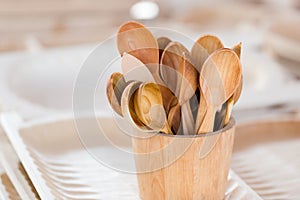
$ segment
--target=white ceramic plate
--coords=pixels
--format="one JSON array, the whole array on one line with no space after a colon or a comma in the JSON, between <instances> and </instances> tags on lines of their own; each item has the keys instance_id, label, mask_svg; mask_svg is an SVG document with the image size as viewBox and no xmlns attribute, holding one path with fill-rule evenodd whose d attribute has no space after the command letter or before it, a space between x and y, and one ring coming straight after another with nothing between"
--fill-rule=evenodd
<instances>
[{"instance_id":1,"label":"white ceramic plate","mask_svg":"<svg viewBox=\"0 0 300 200\"><path fill-rule=\"evenodd\" d=\"M79 139L74 122L71 118L57 118L52 119L27 122L22 122L17 115L9 113L2 116L2 124L9 138L39 194L42 199L126 199L139 199L136 178L136 174L128 174L119 172L100 164L88 152ZM226 199L260 199L256 193L247 186L235 173L230 172L228 190L226 194ZM119 147L130 150L130 141L123 138L118 138L117 127L113 126L114 122L110 119L104 118L99 118L99 121L104 121L107 125L106 130L113 139L119 143ZM105 149L108 157L114 157L114 149L106 148L103 146L99 146L95 149ZM115 160L122 162L122 158L116 156Z\"/></svg>"},{"instance_id":2,"label":"white ceramic plate","mask_svg":"<svg viewBox=\"0 0 300 200\"><path fill-rule=\"evenodd\" d=\"M37 199L32 189L23 173L24 172L21 164L20 161L11 145L5 135L1 135L0 138L0 161L8 177L14 186L17 192L22 198L23 199Z\"/></svg>"},{"instance_id":3,"label":"white ceramic plate","mask_svg":"<svg viewBox=\"0 0 300 200\"><path fill-rule=\"evenodd\" d=\"M1 165L0 163L0 199L3 200L17 200L21 199L21 198L15 188L10 179Z\"/></svg>"}]
</instances>

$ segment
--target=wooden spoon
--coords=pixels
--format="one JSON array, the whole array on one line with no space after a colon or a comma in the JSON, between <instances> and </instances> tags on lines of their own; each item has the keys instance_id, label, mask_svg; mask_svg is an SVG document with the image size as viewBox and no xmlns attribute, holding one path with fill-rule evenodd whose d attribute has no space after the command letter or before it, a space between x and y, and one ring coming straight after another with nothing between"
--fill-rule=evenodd
<instances>
[{"instance_id":1,"label":"wooden spoon","mask_svg":"<svg viewBox=\"0 0 300 200\"><path fill-rule=\"evenodd\" d=\"M180 104L182 104L189 100L194 94L197 88L198 84L198 78L199 74L193 65L190 57L189 52L183 45L177 42L170 42L163 53L161 61L161 65L160 70L162 78L167 87L169 87L173 93L177 96Z\"/></svg>"},{"instance_id":2,"label":"wooden spoon","mask_svg":"<svg viewBox=\"0 0 300 200\"><path fill-rule=\"evenodd\" d=\"M226 113L224 119L224 121L222 123L222 127L227 125L229 122L231 115L233 106L239 99L241 95L243 84L242 77L241 79L236 90L232 96L233 97L230 97L226 104ZM241 42L233 47L233 50L237 55L240 60L241 54Z\"/></svg>"},{"instance_id":3,"label":"wooden spoon","mask_svg":"<svg viewBox=\"0 0 300 200\"><path fill-rule=\"evenodd\" d=\"M238 56L230 49L221 49L214 52L205 62L202 69L200 76L199 82L203 92L203 96L206 101L207 105L207 112L204 119L203 123L201 125L198 133L207 133L213 131L214 120L215 114L219 107L227 101L233 94L236 90L240 82L241 78L241 65Z\"/></svg>"},{"instance_id":4,"label":"wooden spoon","mask_svg":"<svg viewBox=\"0 0 300 200\"><path fill-rule=\"evenodd\" d=\"M220 106L226 102L233 94L236 90L241 79L241 65L238 57L234 51L230 49L220 49L211 54L211 55L205 62L202 69L199 80L204 96L203 96L206 101L207 105L207 112L201 125L198 134L212 132L213 130L215 116L216 112ZM206 137L202 145L200 152L200 157L201 159L208 155L209 153L215 145L220 134L215 134Z\"/></svg>"},{"instance_id":5,"label":"wooden spoon","mask_svg":"<svg viewBox=\"0 0 300 200\"><path fill-rule=\"evenodd\" d=\"M191 50L191 56L195 63L195 66L197 66L198 72L201 72L201 69L205 61L209 56L212 53L218 49L224 48L224 46L221 41L217 36L211 35L206 35L202 36L196 41Z\"/></svg>"},{"instance_id":6,"label":"wooden spoon","mask_svg":"<svg viewBox=\"0 0 300 200\"><path fill-rule=\"evenodd\" d=\"M122 96L121 101L121 107L124 118L134 127L138 130L144 132L150 132L148 133L154 132L154 131L144 124L138 117L134 108L134 99L137 90L142 83L137 81L133 81L135 82L131 82L125 89Z\"/></svg>"},{"instance_id":7,"label":"wooden spoon","mask_svg":"<svg viewBox=\"0 0 300 200\"><path fill-rule=\"evenodd\" d=\"M161 92L158 85L154 83L145 83L140 85L139 90L138 88L137 93L134 97L134 108L139 119L146 125L154 130L162 132L168 134L172 134L172 132L167 122L166 113L163 106L163 101L162 97Z\"/></svg>"},{"instance_id":8,"label":"wooden spoon","mask_svg":"<svg viewBox=\"0 0 300 200\"><path fill-rule=\"evenodd\" d=\"M106 88L106 92L108 100L111 106L115 112L121 116L123 116L121 109L121 97L124 90L127 85L128 85L125 80L122 74L117 72L115 73L113 73L108 80Z\"/></svg>"},{"instance_id":9,"label":"wooden spoon","mask_svg":"<svg viewBox=\"0 0 300 200\"><path fill-rule=\"evenodd\" d=\"M183 63L184 62L183 53L188 53L188 50L181 44L177 42L170 42L165 49L162 55L162 57L160 63L160 73L163 81L166 86L179 98L182 75L179 74L179 69Z\"/></svg>"},{"instance_id":10,"label":"wooden spoon","mask_svg":"<svg viewBox=\"0 0 300 200\"><path fill-rule=\"evenodd\" d=\"M138 59L147 66L156 81L160 81L159 72L159 68L158 64L159 60L159 49L157 41L150 31L143 25L137 22L132 21L122 24L118 31L117 40L117 44L119 52L122 56L125 52L130 54Z\"/></svg>"},{"instance_id":11,"label":"wooden spoon","mask_svg":"<svg viewBox=\"0 0 300 200\"><path fill-rule=\"evenodd\" d=\"M233 96L234 102L234 104L238 101L241 95L243 85L243 81L242 80L243 80L242 78L239 84L238 87ZM240 41L240 43L236 45L233 47L233 51L236 53L240 60L241 56L241 50L242 44Z\"/></svg>"},{"instance_id":12,"label":"wooden spoon","mask_svg":"<svg viewBox=\"0 0 300 200\"><path fill-rule=\"evenodd\" d=\"M195 122L193 114L191 107L190 100L195 94L198 86L198 79L199 75L196 69L191 63L191 59L188 54L184 53L183 62L179 69L179 73L182 74L181 84L180 86L179 103L181 106L182 122L183 134L194 134L195 132Z\"/></svg>"},{"instance_id":13,"label":"wooden spoon","mask_svg":"<svg viewBox=\"0 0 300 200\"><path fill-rule=\"evenodd\" d=\"M189 102L190 98L194 95L197 88L198 82L198 72L192 64L191 59L189 55L189 51L181 44L177 42L170 42L163 53L161 60L161 65L160 70L162 78L164 82L175 94L178 98L179 104L182 106L181 111L181 117L183 128L183 133L190 133L190 134L194 132L194 120L192 112L190 106Z\"/></svg>"},{"instance_id":14,"label":"wooden spoon","mask_svg":"<svg viewBox=\"0 0 300 200\"><path fill-rule=\"evenodd\" d=\"M197 40L193 46L191 52L191 56L199 72L201 72L202 67L204 63L211 54L217 50L222 48L224 47L222 43L219 38L213 35L204 35ZM198 134L200 126L201 125L206 114L206 110L207 106L206 102L204 98L202 98L204 95L199 83L200 97L200 101L199 101L197 117L196 118L195 129Z\"/></svg>"}]
</instances>

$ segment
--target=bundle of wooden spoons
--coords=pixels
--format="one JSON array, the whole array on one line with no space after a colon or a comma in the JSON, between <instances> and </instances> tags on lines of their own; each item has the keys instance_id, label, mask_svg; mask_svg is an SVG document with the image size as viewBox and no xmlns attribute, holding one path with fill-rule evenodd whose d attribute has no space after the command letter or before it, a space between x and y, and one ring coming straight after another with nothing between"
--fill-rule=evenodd
<instances>
[{"instance_id":1,"label":"bundle of wooden spoons","mask_svg":"<svg viewBox=\"0 0 300 200\"><path fill-rule=\"evenodd\" d=\"M190 51L182 44L165 37L155 38L150 31L143 25L137 22L130 21L122 25L119 29L117 37L117 44L119 52L122 58L122 73L116 72L112 74L107 83L107 96L111 106L116 113L123 117L136 128L142 131L149 132L160 132L168 134L182 134L186 135L207 133L215 131L224 127L229 121L233 105L237 102L241 94L242 86L242 70L240 61L241 47L241 42L232 48L224 48L223 44L216 36L210 35L204 35L197 40Z\"/></svg>"}]
</instances>

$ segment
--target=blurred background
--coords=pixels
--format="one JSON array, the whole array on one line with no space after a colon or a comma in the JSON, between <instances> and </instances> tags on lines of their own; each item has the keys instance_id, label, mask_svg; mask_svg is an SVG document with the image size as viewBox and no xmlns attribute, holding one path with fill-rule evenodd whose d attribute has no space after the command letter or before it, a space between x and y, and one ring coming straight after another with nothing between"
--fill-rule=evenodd
<instances>
[{"instance_id":1,"label":"blurred background","mask_svg":"<svg viewBox=\"0 0 300 200\"><path fill-rule=\"evenodd\" d=\"M254 112L271 113L264 110L283 110L294 115L298 113L300 105L300 0L188 0L184 1L178 0L141 1L133 0L122 1L110 0L66 0L62 1L54 0L50 1L26 0L0 0L0 111L16 110L28 118L41 115L46 112L63 112L72 110L72 98L73 84L81 64L97 44L116 33L118 26L128 20L137 20L148 26L171 28L196 39L202 34L213 33L220 37L226 46L231 47L239 42L243 42L242 62L244 69L244 91L237 107L237 115L247 116Z\"/></svg>"},{"instance_id":2,"label":"blurred background","mask_svg":"<svg viewBox=\"0 0 300 200\"><path fill-rule=\"evenodd\" d=\"M300 0L189 0L185 1L175 0L140 1L134 0L121 1L111 0L68 0L60 1L56 0L48 1L28 0L24 1L16 0L1 0L0 13L0 49L2 52L23 50L31 49L34 44L42 48L46 48L86 43L98 42L115 33L117 27L123 22L130 19L143 19L151 25L164 26L184 25L192 30L197 31L205 29L219 29L223 28L232 30L246 26L256 26L256 28L266 28L273 22L298 15L300 11ZM300 31L294 30L294 34Z\"/></svg>"}]
</instances>

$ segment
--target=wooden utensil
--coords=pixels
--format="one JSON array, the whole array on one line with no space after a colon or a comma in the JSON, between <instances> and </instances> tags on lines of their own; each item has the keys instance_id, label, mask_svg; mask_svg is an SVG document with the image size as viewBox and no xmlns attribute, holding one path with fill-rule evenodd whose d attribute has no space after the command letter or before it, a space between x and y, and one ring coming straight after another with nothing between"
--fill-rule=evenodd
<instances>
[{"instance_id":1,"label":"wooden utensil","mask_svg":"<svg viewBox=\"0 0 300 200\"><path fill-rule=\"evenodd\" d=\"M236 90L240 82L241 78L241 65L238 57L234 51L230 49L221 49L214 52L205 62L201 71L199 82L203 92L203 96L206 101L207 107L207 112L205 116L204 120L200 127L198 134L212 132L214 123L215 114L219 107L227 101L233 94Z\"/></svg>"},{"instance_id":2,"label":"wooden utensil","mask_svg":"<svg viewBox=\"0 0 300 200\"><path fill-rule=\"evenodd\" d=\"M131 82L125 89L122 96L121 101L121 107L124 118L138 130L143 132L147 132L151 133L154 132L154 131L145 125L139 118L136 113L134 106L134 97L136 94L136 92L139 87L142 83L137 81L133 81L135 82Z\"/></svg>"},{"instance_id":3,"label":"wooden utensil","mask_svg":"<svg viewBox=\"0 0 300 200\"><path fill-rule=\"evenodd\" d=\"M117 72L116 72L112 74L108 80L106 88L106 92L108 100L111 106L115 112L121 116L123 116L121 109L121 97L124 90L127 85L128 85L125 80L122 74Z\"/></svg>"},{"instance_id":4,"label":"wooden utensil","mask_svg":"<svg viewBox=\"0 0 300 200\"><path fill-rule=\"evenodd\" d=\"M170 42L166 48L162 55L161 62L160 70L162 78L167 87L169 87L175 94L178 98L179 104L182 106L181 111L181 118L183 130L183 133L194 133L194 120L192 112L190 107L189 100L195 93L196 89L197 89L198 75L197 71L191 63L191 59L189 55L189 51L181 44L177 42Z\"/></svg>"},{"instance_id":5,"label":"wooden utensil","mask_svg":"<svg viewBox=\"0 0 300 200\"><path fill-rule=\"evenodd\" d=\"M173 134L168 124L165 110L163 106L163 99L158 85L150 82L151 83L145 83L141 84L137 91L137 93L134 97L134 108L136 112L138 118L146 125L154 130L169 134Z\"/></svg>"},{"instance_id":6,"label":"wooden utensil","mask_svg":"<svg viewBox=\"0 0 300 200\"><path fill-rule=\"evenodd\" d=\"M201 69L205 61L211 53L212 53L218 49L223 48L225 48L224 47L221 41L217 36L211 35L206 35L202 36L196 41L191 50L191 56L193 59L197 68L199 73L201 72Z\"/></svg>"},{"instance_id":7,"label":"wooden utensil","mask_svg":"<svg viewBox=\"0 0 300 200\"><path fill-rule=\"evenodd\" d=\"M127 53L124 53L122 59L121 63L124 79L127 81L134 80L132 81L151 82L155 82L155 81L151 73L144 63L143 64L140 60L133 56Z\"/></svg>"},{"instance_id":8,"label":"wooden utensil","mask_svg":"<svg viewBox=\"0 0 300 200\"><path fill-rule=\"evenodd\" d=\"M131 21L124 24L119 28L117 38L117 44L119 52L122 56L125 52L130 54L138 59L147 66L156 81L160 82L159 72L159 68L158 64L159 60L159 49L157 41L150 31L143 25L137 22Z\"/></svg>"},{"instance_id":9,"label":"wooden utensil","mask_svg":"<svg viewBox=\"0 0 300 200\"><path fill-rule=\"evenodd\" d=\"M217 129L218 129L222 128L227 125L230 119L232 111L233 106L239 99L241 95L243 86L243 75L241 79L241 80L236 90L233 94L223 106L221 111L220 112L221 121L220 119L218 123L220 124L217 124ZM235 45L232 49L241 60L241 55L242 43L238 43L240 44Z\"/></svg>"},{"instance_id":10,"label":"wooden utensil","mask_svg":"<svg viewBox=\"0 0 300 200\"><path fill-rule=\"evenodd\" d=\"M183 133L186 134L194 134L195 132L195 122L191 107L190 106L190 99L195 95L198 85L198 79L199 75L196 69L191 63L191 59L188 54L184 53L183 62L179 69L179 73L182 74L181 84L180 87L179 102L181 106L182 122Z\"/></svg>"},{"instance_id":11,"label":"wooden utensil","mask_svg":"<svg viewBox=\"0 0 300 200\"><path fill-rule=\"evenodd\" d=\"M211 35L204 35L199 38L195 43L192 48L191 52L191 56L193 60L194 61L198 71L201 72L202 66L209 56L211 54L215 51L224 47L222 43L218 37ZM203 97L204 95L199 83L200 97L198 108L197 116L196 118L195 129L198 134L200 126L202 124L205 114L206 116L206 112L207 106L206 101Z\"/></svg>"},{"instance_id":12,"label":"wooden utensil","mask_svg":"<svg viewBox=\"0 0 300 200\"><path fill-rule=\"evenodd\" d=\"M234 104L238 101L241 95L243 84L243 80L242 78L238 86L238 87L233 96L234 102ZM233 49L233 50L237 55L240 60L241 56L241 50L242 44L240 41L240 43L234 46ZM228 124L228 121L227 122Z\"/></svg>"},{"instance_id":13,"label":"wooden utensil","mask_svg":"<svg viewBox=\"0 0 300 200\"><path fill-rule=\"evenodd\" d=\"M188 50L181 44L177 42L170 42L165 49L162 55L162 57L160 63L160 72L162 79L164 83L175 95L175 96L179 98L180 92L180 88L181 84L182 74L179 73L179 68L182 68L183 62L184 62L183 53L188 53Z\"/></svg>"}]
</instances>

